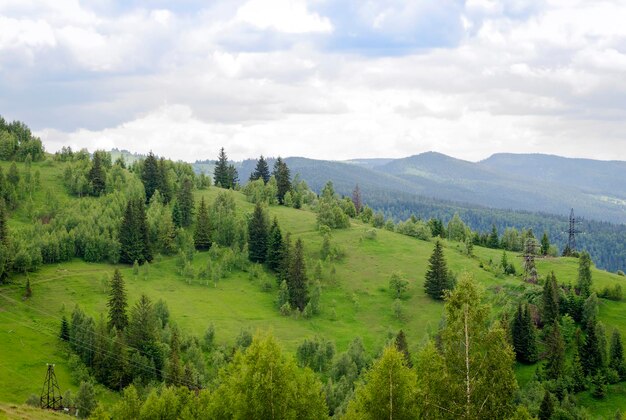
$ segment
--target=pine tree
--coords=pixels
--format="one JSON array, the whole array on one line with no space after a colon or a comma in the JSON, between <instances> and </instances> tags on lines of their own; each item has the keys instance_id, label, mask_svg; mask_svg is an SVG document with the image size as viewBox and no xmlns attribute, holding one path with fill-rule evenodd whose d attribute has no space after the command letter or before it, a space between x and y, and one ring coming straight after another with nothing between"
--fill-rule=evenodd
<instances>
[{"instance_id":1,"label":"pine tree","mask_svg":"<svg viewBox=\"0 0 626 420\"><path fill-rule=\"evenodd\" d=\"M172 221L175 228L177 229L182 227L182 217L180 207L178 203L178 201L175 201L172 208Z\"/></svg>"},{"instance_id":2,"label":"pine tree","mask_svg":"<svg viewBox=\"0 0 626 420\"><path fill-rule=\"evenodd\" d=\"M229 176L228 171L228 159L223 147L220 150L214 171L214 185L224 188L230 188Z\"/></svg>"},{"instance_id":3,"label":"pine tree","mask_svg":"<svg viewBox=\"0 0 626 420\"><path fill-rule=\"evenodd\" d=\"M115 356L111 358L107 367L108 375L108 383L110 388L117 390L121 390L129 383L129 364L127 346L126 347L124 336L121 332L114 329L113 332L114 337L110 352Z\"/></svg>"},{"instance_id":4,"label":"pine tree","mask_svg":"<svg viewBox=\"0 0 626 420\"><path fill-rule=\"evenodd\" d=\"M550 327L551 328L548 336L546 345L547 347L547 361L545 367L545 374L548 379L557 380L563 376L565 369L565 346L558 322L555 321Z\"/></svg>"},{"instance_id":5,"label":"pine tree","mask_svg":"<svg viewBox=\"0 0 626 420\"><path fill-rule=\"evenodd\" d=\"M305 265L303 244L302 240L298 237L294 248L293 255L290 259L290 264L288 274L287 283L289 291L289 300L292 307L303 311L308 301L308 295L307 290L308 280L306 274L306 269Z\"/></svg>"},{"instance_id":6,"label":"pine tree","mask_svg":"<svg viewBox=\"0 0 626 420\"><path fill-rule=\"evenodd\" d=\"M123 278L120 271L116 269L112 278L110 287L109 298L107 305L109 309L108 320L108 325L109 329L114 328L121 332L125 329L128 324L128 317L126 311L128 305L124 282Z\"/></svg>"},{"instance_id":7,"label":"pine tree","mask_svg":"<svg viewBox=\"0 0 626 420\"><path fill-rule=\"evenodd\" d=\"M404 357L405 361L405 365L412 369L413 366L405 334L403 330L400 330L396 336L394 343L396 348Z\"/></svg>"},{"instance_id":8,"label":"pine tree","mask_svg":"<svg viewBox=\"0 0 626 420\"><path fill-rule=\"evenodd\" d=\"M278 274L278 280L280 281L287 280L289 276L289 270L291 263L292 252L291 239L291 235L288 231L283 241L282 252L282 258L281 263Z\"/></svg>"},{"instance_id":9,"label":"pine tree","mask_svg":"<svg viewBox=\"0 0 626 420\"><path fill-rule=\"evenodd\" d=\"M128 342L128 346L138 350L144 355L148 354L154 347L156 340L156 318L153 305L150 299L144 294L142 294L131 310L128 326L126 332Z\"/></svg>"},{"instance_id":10,"label":"pine tree","mask_svg":"<svg viewBox=\"0 0 626 420\"><path fill-rule=\"evenodd\" d=\"M166 378L166 383L170 385L178 385L181 383L183 374L180 357L180 346L178 329L174 326L172 333L170 343L170 354L168 360Z\"/></svg>"},{"instance_id":11,"label":"pine tree","mask_svg":"<svg viewBox=\"0 0 626 420\"><path fill-rule=\"evenodd\" d=\"M160 180L161 176L161 172L159 167L159 163L156 158L151 151L143 162L143 166L141 172L141 179L144 185L145 192L146 198L146 202L150 202L150 200L155 191L158 189L160 190L161 184ZM163 194L163 191L160 192Z\"/></svg>"},{"instance_id":12,"label":"pine tree","mask_svg":"<svg viewBox=\"0 0 626 420\"><path fill-rule=\"evenodd\" d=\"M209 249L212 244L211 238L210 219L208 209L204 197L202 197L198 210L197 215L195 228L194 235L194 241L196 249L203 250Z\"/></svg>"},{"instance_id":13,"label":"pine tree","mask_svg":"<svg viewBox=\"0 0 626 420\"><path fill-rule=\"evenodd\" d=\"M61 340L68 342L70 337L69 325L68 321L65 315L63 315L61 322L60 336L59 336Z\"/></svg>"},{"instance_id":14,"label":"pine tree","mask_svg":"<svg viewBox=\"0 0 626 420\"><path fill-rule=\"evenodd\" d=\"M424 285L427 294L433 298L439 300L443 299L445 290L449 290L452 286L443 252L443 248L440 241L437 241L432 254L429 260L429 267L426 275L426 279Z\"/></svg>"},{"instance_id":15,"label":"pine tree","mask_svg":"<svg viewBox=\"0 0 626 420\"><path fill-rule=\"evenodd\" d=\"M579 351L584 372L588 376L595 376L602 368L602 353L600 347L599 338L598 340L595 320L590 320L586 327L586 337Z\"/></svg>"},{"instance_id":16,"label":"pine tree","mask_svg":"<svg viewBox=\"0 0 626 420\"><path fill-rule=\"evenodd\" d=\"M292 186L291 187L290 171L286 163L283 161L281 157L278 157L274 165L273 174L276 180L277 184L277 198L280 204L284 204L284 197L287 192L291 190Z\"/></svg>"},{"instance_id":17,"label":"pine tree","mask_svg":"<svg viewBox=\"0 0 626 420\"><path fill-rule=\"evenodd\" d=\"M552 416L554 412L554 404L553 399L550 392L546 390L544 394L544 397L540 406L538 416L539 420L549 420Z\"/></svg>"},{"instance_id":18,"label":"pine tree","mask_svg":"<svg viewBox=\"0 0 626 420\"><path fill-rule=\"evenodd\" d=\"M164 158L160 158L158 165L158 183L157 188L161 194L163 198L164 203L166 204L170 202L172 198L172 189L170 186L168 179L168 169L166 160Z\"/></svg>"},{"instance_id":19,"label":"pine tree","mask_svg":"<svg viewBox=\"0 0 626 420\"><path fill-rule=\"evenodd\" d=\"M611 338L609 357L609 367L613 369L619 373L622 378L625 372L624 367L624 355L623 346L620 333L617 329L614 329Z\"/></svg>"},{"instance_id":20,"label":"pine tree","mask_svg":"<svg viewBox=\"0 0 626 420\"><path fill-rule=\"evenodd\" d=\"M358 215L359 215L361 211L363 206L361 194L360 189L358 184L357 184L354 189L352 195L352 201L355 207L356 213ZM433 234L433 236L437 236L435 235Z\"/></svg>"},{"instance_id":21,"label":"pine tree","mask_svg":"<svg viewBox=\"0 0 626 420\"><path fill-rule=\"evenodd\" d=\"M559 320L559 292L555 274L552 271L546 280L543 291L543 321L544 325L550 325Z\"/></svg>"},{"instance_id":22,"label":"pine tree","mask_svg":"<svg viewBox=\"0 0 626 420\"><path fill-rule=\"evenodd\" d=\"M585 376L580 355L577 346L574 349L574 355L572 359L571 372L572 387L574 392L579 392L583 391L587 388Z\"/></svg>"},{"instance_id":23,"label":"pine tree","mask_svg":"<svg viewBox=\"0 0 626 420\"><path fill-rule=\"evenodd\" d=\"M281 265L283 254L283 243L282 234L278 223L278 219L274 217L269 233L268 238L268 248L267 259L266 261L269 269L275 272L279 271Z\"/></svg>"},{"instance_id":24,"label":"pine tree","mask_svg":"<svg viewBox=\"0 0 626 420\"><path fill-rule=\"evenodd\" d=\"M537 359L537 349L535 328L532 322L528 305L523 305L520 303L517 310L516 315L513 321L511 330L513 341L513 347L516 354L516 359L522 363L534 363Z\"/></svg>"},{"instance_id":25,"label":"pine tree","mask_svg":"<svg viewBox=\"0 0 626 420\"><path fill-rule=\"evenodd\" d=\"M499 238L497 229L495 225L492 225L492 230L489 236L487 243L487 247L494 249L498 249L499 247Z\"/></svg>"},{"instance_id":26,"label":"pine tree","mask_svg":"<svg viewBox=\"0 0 626 420\"><path fill-rule=\"evenodd\" d=\"M591 267L591 258L589 254L585 251L581 253L579 260L578 277L578 287L580 295L584 298L587 298L591 293L592 280Z\"/></svg>"},{"instance_id":27,"label":"pine tree","mask_svg":"<svg viewBox=\"0 0 626 420\"><path fill-rule=\"evenodd\" d=\"M142 263L152 260L151 245L149 241L149 235L144 200L134 199L130 199L127 204L119 234L120 248L120 262L130 264L135 262Z\"/></svg>"},{"instance_id":28,"label":"pine tree","mask_svg":"<svg viewBox=\"0 0 626 420\"><path fill-rule=\"evenodd\" d=\"M541 253L544 257L548 254L550 246L550 243L549 238L547 232L544 231L541 241Z\"/></svg>"},{"instance_id":29,"label":"pine tree","mask_svg":"<svg viewBox=\"0 0 626 420\"><path fill-rule=\"evenodd\" d=\"M8 246L9 240L9 233L7 220L8 218L7 211L4 200L0 196L0 246Z\"/></svg>"},{"instance_id":30,"label":"pine tree","mask_svg":"<svg viewBox=\"0 0 626 420\"><path fill-rule=\"evenodd\" d=\"M180 213L180 225L185 228L191 226L192 222L193 222L194 202L193 192L192 191L193 185L190 179L186 178L183 182L177 198L178 206Z\"/></svg>"},{"instance_id":31,"label":"pine tree","mask_svg":"<svg viewBox=\"0 0 626 420\"><path fill-rule=\"evenodd\" d=\"M270 173L269 168L267 162L262 155L261 155L257 162L255 169L250 176L250 182L258 179L262 179L266 185L270 178Z\"/></svg>"},{"instance_id":32,"label":"pine tree","mask_svg":"<svg viewBox=\"0 0 626 420\"><path fill-rule=\"evenodd\" d=\"M248 224L248 241L249 257L250 261L257 263L264 263L268 254L268 232L266 218L263 208L260 202L257 202L254 209L253 215Z\"/></svg>"},{"instance_id":33,"label":"pine tree","mask_svg":"<svg viewBox=\"0 0 626 420\"><path fill-rule=\"evenodd\" d=\"M239 182L238 173L235 166L231 164L232 165L229 165L227 170L228 178L227 183L228 181L229 187L230 188L234 190Z\"/></svg>"},{"instance_id":34,"label":"pine tree","mask_svg":"<svg viewBox=\"0 0 626 420\"><path fill-rule=\"evenodd\" d=\"M99 196L105 191L106 187L106 174L103 167L102 158L100 153L96 152L93 157L92 166L88 174L88 180L91 186L91 190L93 195Z\"/></svg>"}]
</instances>

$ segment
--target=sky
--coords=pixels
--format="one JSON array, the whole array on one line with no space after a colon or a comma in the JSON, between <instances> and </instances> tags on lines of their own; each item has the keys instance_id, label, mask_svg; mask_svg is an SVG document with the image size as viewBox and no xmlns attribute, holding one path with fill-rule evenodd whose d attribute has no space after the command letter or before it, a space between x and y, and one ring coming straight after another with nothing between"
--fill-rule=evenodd
<instances>
[{"instance_id":1,"label":"sky","mask_svg":"<svg viewBox=\"0 0 626 420\"><path fill-rule=\"evenodd\" d=\"M26 122L52 152L64 146L93 150L117 148L190 161L214 158L222 145L232 159L282 155L327 159L399 157L434 151L475 162L498 152L559 154L564 156L626 160L626 1L524 0L176 0L107 0L75 1L0 0L0 116Z\"/></svg>"}]
</instances>

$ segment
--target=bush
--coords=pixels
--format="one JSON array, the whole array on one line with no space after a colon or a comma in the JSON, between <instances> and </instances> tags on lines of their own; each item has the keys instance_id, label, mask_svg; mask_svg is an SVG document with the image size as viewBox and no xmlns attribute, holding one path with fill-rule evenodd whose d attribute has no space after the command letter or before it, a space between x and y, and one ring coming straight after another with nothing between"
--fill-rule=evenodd
<instances>
[{"instance_id":1,"label":"bush","mask_svg":"<svg viewBox=\"0 0 626 420\"><path fill-rule=\"evenodd\" d=\"M617 284L615 284L613 288L606 287L600 292L599 297L615 301L621 301L623 297L623 295L621 285Z\"/></svg>"},{"instance_id":2,"label":"bush","mask_svg":"<svg viewBox=\"0 0 626 420\"><path fill-rule=\"evenodd\" d=\"M377 231L374 227L373 229L366 229L363 236L366 239L371 240L375 240L377 237Z\"/></svg>"}]
</instances>

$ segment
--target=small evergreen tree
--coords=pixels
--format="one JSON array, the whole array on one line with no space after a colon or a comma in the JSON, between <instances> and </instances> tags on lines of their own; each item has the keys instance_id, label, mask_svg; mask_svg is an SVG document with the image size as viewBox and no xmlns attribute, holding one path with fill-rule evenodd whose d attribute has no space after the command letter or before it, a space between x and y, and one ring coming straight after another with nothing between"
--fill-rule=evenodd
<instances>
[{"instance_id":1,"label":"small evergreen tree","mask_svg":"<svg viewBox=\"0 0 626 420\"><path fill-rule=\"evenodd\" d=\"M546 345L547 347L547 361L545 367L545 373L547 378L553 380L558 380L563 376L565 369L565 346L558 322L556 320L550 327L550 331L548 336Z\"/></svg>"},{"instance_id":2,"label":"small evergreen tree","mask_svg":"<svg viewBox=\"0 0 626 420\"><path fill-rule=\"evenodd\" d=\"M513 347L518 361L522 363L534 363L537 359L537 348L535 328L532 321L528 305L523 305L520 303L517 310L516 315L513 321L511 331L513 342Z\"/></svg>"},{"instance_id":3,"label":"small evergreen tree","mask_svg":"<svg viewBox=\"0 0 626 420\"><path fill-rule=\"evenodd\" d=\"M268 233L266 217L260 202L257 202L254 209L253 215L248 224L248 243L249 257L250 261L258 263L264 263L268 255Z\"/></svg>"},{"instance_id":4,"label":"small evergreen tree","mask_svg":"<svg viewBox=\"0 0 626 420\"><path fill-rule=\"evenodd\" d=\"M212 244L211 237L210 220L208 208L205 201L204 197L202 197L200 203L197 214L196 223L194 233L194 242L196 249L203 250L209 249Z\"/></svg>"},{"instance_id":5,"label":"small evergreen tree","mask_svg":"<svg viewBox=\"0 0 626 420\"><path fill-rule=\"evenodd\" d=\"M405 361L406 366L410 368L413 366L405 334L403 330L400 330L396 336L394 343L396 348L399 352L403 354Z\"/></svg>"},{"instance_id":6,"label":"small evergreen tree","mask_svg":"<svg viewBox=\"0 0 626 420\"><path fill-rule=\"evenodd\" d=\"M193 185L190 179L186 178L183 182L178 194L177 198L178 206L180 214L180 226L185 227L190 227L193 221L194 201L193 193L192 191Z\"/></svg>"},{"instance_id":7,"label":"small evergreen tree","mask_svg":"<svg viewBox=\"0 0 626 420\"><path fill-rule=\"evenodd\" d=\"M281 231L278 223L278 219L274 217L269 233L268 237L267 252L267 257L266 261L269 269L275 272L279 271L281 265L283 254L283 240Z\"/></svg>"},{"instance_id":8,"label":"small evergreen tree","mask_svg":"<svg viewBox=\"0 0 626 420\"><path fill-rule=\"evenodd\" d=\"M170 352L168 360L167 371L165 377L167 384L176 386L180 384L182 380L183 373L183 369L181 365L180 354L180 343L178 329L174 326L172 333L170 341Z\"/></svg>"},{"instance_id":9,"label":"small evergreen tree","mask_svg":"<svg viewBox=\"0 0 626 420\"><path fill-rule=\"evenodd\" d=\"M127 306L127 299L124 282L123 278L120 271L116 268L110 286L109 298L107 305L109 310L108 317L108 325L110 329L114 328L121 332L125 329L128 324L128 317L126 312Z\"/></svg>"},{"instance_id":10,"label":"small evergreen tree","mask_svg":"<svg viewBox=\"0 0 626 420\"><path fill-rule=\"evenodd\" d=\"M540 406L539 411L539 415L538 413L539 420L550 420L554 412L554 404L553 399L550 392L546 390L544 393L544 397Z\"/></svg>"},{"instance_id":11,"label":"small evergreen tree","mask_svg":"<svg viewBox=\"0 0 626 420\"><path fill-rule=\"evenodd\" d=\"M66 316L64 314L61 321L60 337L61 340L68 342L70 337L69 323Z\"/></svg>"},{"instance_id":12,"label":"small evergreen tree","mask_svg":"<svg viewBox=\"0 0 626 420\"><path fill-rule=\"evenodd\" d=\"M290 171L286 163L279 156L274 165L273 174L276 180L277 186L277 198L280 204L284 204L284 197L287 192L291 190L292 186L291 187Z\"/></svg>"},{"instance_id":13,"label":"small evergreen tree","mask_svg":"<svg viewBox=\"0 0 626 420\"><path fill-rule=\"evenodd\" d=\"M551 273L546 280L543 291L543 319L544 325L550 325L559 320L559 294L557 282L554 272Z\"/></svg>"},{"instance_id":14,"label":"small evergreen tree","mask_svg":"<svg viewBox=\"0 0 626 420\"><path fill-rule=\"evenodd\" d=\"M303 311L309 299L307 290L308 282L305 265L303 244L302 240L298 237L293 251L293 255L290 259L290 263L287 281L287 285L289 290L289 302L293 308L296 308Z\"/></svg>"},{"instance_id":15,"label":"small evergreen tree","mask_svg":"<svg viewBox=\"0 0 626 420\"><path fill-rule=\"evenodd\" d=\"M611 338L609 357L609 367L613 369L619 373L620 377L624 377L625 372L624 365L624 355L623 346L620 333L617 329L614 329Z\"/></svg>"},{"instance_id":16,"label":"small evergreen tree","mask_svg":"<svg viewBox=\"0 0 626 420\"><path fill-rule=\"evenodd\" d=\"M447 266L443 252L443 248L440 241L437 240L432 254L429 260L429 267L426 275L426 279L424 285L427 294L433 298L438 300L442 300L444 296L444 291L452 288L452 286Z\"/></svg>"},{"instance_id":17,"label":"small evergreen tree","mask_svg":"<svg viewBox=\"0 0 626 420\"><path fill-rule=\"evenodd\" d=\"M250 182L261 178L266 185L270 178L270 173L269 168L267 162L262 155L261 155L257 162L255 169L250 176Z\"/></svg>"},{"instance_id":18,"label":"small evergreen tree","mask_svg":"<svg viewBox=\"0 0 626 420\"><path fill-rule=\"evenodd\" d=\"M230 188L231 186L229 181L228 164L228 159L223 147L220 150L214 171L214 185L224 188Z\"/></svg>"},{"instance_id":19,"label":"small evergreen tree","mask_svg":"<svg viewBox=\"0 0 626 420\"><path fill-rule=\"evenodd\" d=\"M492 229L487 242L487 247L494 249L498 249L499 247L499 238L497 229L495 225L492 225Z\"/></svg>"},{"instance_id":20,"label":"small evergreen tree","mask_svg":"<svg viewBox=\"0 0 626 420\"><path fill-rule=\"evenodd\" d=\"M150 152L144 161L141 170L141 179L144 185L145 192L146 196L146 202L150 202L152 196L157 189L161 190L160 189L160 176L159 163L156 158L152 152Z\"/></svg>"},{"instance_id":21,"label":"small evergreen tree","mask_svg":"<svg viewBox=\"0 0 626 420\"><path fill-rule=\"evenodd\" d=\"M91 187L92 194L98 196L104 192L106 188L106 174L103 166L101 153L94 153L91 169L88 174L88 180Z\"/></svg>"},{"instance_id":22,"label":"small evergreen tree","mask_svg":"<svg viewBox=\"0 0 626 420\"><path fill-rule=\"evenodd\" d=\"M589 254L585 251L581 253L579 260L578 277L578 287L580 295L584 298L590 297L591 292L592 281L591 266L591 258Z\"/></svg>"},{"instance_id":23,"label":"small evergreen tree","mask_svg":"<svg viewBox=\"0 0 626 420\"><path fill-rule=\"evenodd\" d=\"M586 327L586 338L582 343L579 351L584 372L588 376L594 376L603 368L602 353L600 347L600 340L598 339L595 320L590 320Z\"/></svg>"},{"instance_id":24,"label":"small evergreen tree","mask_svg":"<svg viewBox=\"0 0 626 420\"><path fill-rule=\"evenodd\" d=\"M152 256L149 239L147 221L144 200L134 199L130 199L127 204L119 234L120 248L120 261L123 263L131 264L135 261L141 263L152 260Z\"/></svg>"}]
</instances>

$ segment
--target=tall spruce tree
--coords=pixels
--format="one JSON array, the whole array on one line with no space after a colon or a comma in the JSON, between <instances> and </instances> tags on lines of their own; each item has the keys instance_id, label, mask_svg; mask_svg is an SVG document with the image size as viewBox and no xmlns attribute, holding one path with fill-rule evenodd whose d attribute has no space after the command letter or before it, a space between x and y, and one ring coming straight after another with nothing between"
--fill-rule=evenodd
<instances>
[{"instance_id":1,"label":"tall spruce tree","mask_svg":"<svg viewBox=\"0 0 626 420\"><path fill-rule=\"evenodd\" d=\"M228 166L227 172L228 176L228 180L227 180L229 187L227 188L235 189L237 185L239 182L238 173L236 167L232 164Z\"/></svg>"},{"instance_id":2,"label":"tall spruce tree","mask_svg":"<svg viewBox=\"0 0 626 420\"><path fill-rule=\"evenodd\" d=\"M300 310L303 311L309 299L307 290L308 282L305 265L303 244L302 240L298 237L290 261L287 282L289 293L289 301L291 306Z\"/></svg>"},{"instance_id":3,"label":"tall spruce tree","mask_svg":"<svg viewBox=\"0 0 626 420\"><path fill-rule=\"evenodd\" d=\"M231 184L229 178L229 170L228 159L223 147L220 150L214 171L214 185L224 188L231 188Z\"/></svg>"},{"instance_id":4,"label":"tall spruce tree","mask_svg":"<svg viewBox=\"0 0 626 420\"><path fill-rule=\"evenodd\" d=\"M559 323L555 320L550 327L550 331L548 336L546 345L547 349L547 359L545 367L545 372L547 379L556 380L562 377L565 370L565 344L560 330Z\"/></svg>"},{"instance_id":5,"label":"tall spruce tree","mask_svg":"<svg viewBox=\"0 0 626 420\"><path fill-rule=\"evenodd\" d=\"M132 199L128 201L122 222L119 235L120 247L120 262L129 264L133 264L136 261L141 264L147 261L151 261L152 257L149 240L149 235L144 200L136 199Z\"/></svg>"},{"instance_id":6,"label":"tall spruce tree","mask_svg":"<svg viewBox=\"0 0 626 420\"><path fill-rule=\"evenodd\" d=\"M600 341L597 335L596 323L595 320L589 320L586 327L586 335L585 339L582 343L579 351L584 372L588 376L594 376L603 368L602 352L600 346Z\"/></svg>"},{"instance_id":7,"label":"tall spruce tree","mask_svg":"<svg viewBox=\"0 0 626 420\"><path fill-rule=\"evenodd\" d=\"M358 215L359 215L363 207L361 192L358 184L357 184L354 189L352 195L352 201L355 207L356 213ZM437 236L435 235L433 234L433 236Z\"/></svg>"},{"instance_id":8,"label":"tall spruce tree","mask_svg":"<svg viewBox=\"0 0 626 420\"><path fill-rule=\"evenodd\" d=\"M283 240L281 230L276 217L274 217L268 236L267 258L266 262L269 269L275 272L279 271L281 266L283 254Z\"/></svg>"},{"instance_id":9,"label":"tall spruce tree","mask_svg":"<svg viewBox=\"0 0 626 420\"><path fill-rule=\"evenodd\" d=\"M583 251L580 256L579 260L578 275L578 287L580 295L585 299L590 296L591 292L592 281L591 266L591 258L588 252Z\"/></svg>"},{"instance_id":10,"label":"tall spruce tree","mask_svg":"<svg viewBox=\"0 0 626 420\"><path fill-rule=\"evenodd\" d=\"M96 152L93 156L92 166L88 174L88 179L91 189L92 194L98 196L105 192L106 186L106 174L103 165L101 153Z\"/></svg>"},{"instance_id":11,"label":"tall spruce tree","mask_svg":"<svg viewBox=\"0 0 626 420\"><path fill-rule=\"evenodd\" d=\"M69 323L66 316L64 315L63 315L61 323L60 335L59 336L61 340L65 341L69 341L70 337Z\"/></svg>"},{"instance_id":12,"label":"tall spruce tree","mask_svg":"<svg viewBox=\"0 0 626 420\"><path fill-rule=\"evenodd\" d=\"M258 179L262 179L265 184L270 180L270 174L269 167L265 158L261 155L257 162L255 169L250 176L250 180L253 181Z\"/></svg>"},{"instance_id":13,"label":"tall spruce tree","mask_svg":"<svg viewBox=\"0 0 626 420\"><path fill-rule=\"evenodd\" d=\"M160 182L161 173L159 169L159 163L156 158L151 151L143 162L143 166L141 170L141 179L144 185L145 192L146 196L146 202L150 202L150 200L155 191L161 187Z\"/></svg>"},{"instance_id":14,"label":"tall spruce tree","mask_svg":"<svg viewBox=\"0 0 626 420\"><path fill-rule=\"evenodd\" d=\"M110 286L109 298L107 303L108 311L108 325L109 329L115 329L120 332L124 330L128 324L127 308L128 307L124 281L120 271L116 269L113 275Z\"/></svg>"},{"instance_id":15,"label":"tall spruce tree","mask_svg":"<svg viewBox=\"0 0 626 420\"><path fill-rule=\"evenodd\" d=\"M162 156L159 160L158 165L159 176L158 177L158 189L161 194L164 203L169 203L172 198L172 189L169 182L168 170L168 166L166 161Z\"/></svg>"},{"instance_id":16,"label":"tall spruce tree","mask_svg":"<svg viewBox=\"0 0 626 420\"><path fill-rule=\"evenodd\" d=\"M554 412L554 403L553 398L551 394L548 390L545 390L543 399L540 405L539 410L538 416L539 420L550 420Z\"/></svg>"},{"instance_id":17,"label":"tall spruce tree","mask_svg":"<svg viewBox=\"0 0 626 420\"><path fill-rule=\"evenodd\" d=\"M626 374L624 363L624 352L621 337L619 330L614 329L611 337L610 349L609 354L609 367L613 369L619 373L623 379L625 372Z\"/></svg>"},{"instance_id":18,"label":"tall spruce tree","mask_svg":"<svg viewBox=\"0 0 626 420\"><path fill-rule=\"evenodd\" d=\"M177 199L180 216L180 225L183 227L190 227L193 221L194 204L195 206L194 199L192 189L193 185L190 179L186 178L183 182L181 188L178 193Z\"/></svg>"},{"instance_id":19,"label":"tall spruce tree","mask_svg":"<svg viewBox=\"0 0 626 420\"><path fill-rule=\"evenodd\" d=\"M452 286L445 259L443 252L443 248L440 241L436 241L434 249L429 261L429 267L426 273L425 281L424 285L426 293L433 298L439 300L443 299L445 290L449 290Z\"/></svg>"},{"instance_id":20,"label":"tall spruce tree","mask_svg":"<svg viewBox=\"0 0 626 420\"><path fill-rule=\"evenodd\" d=\"M209 249L212 245L211 236L210 220L208 208L205 201L204 197L202 197L200 203L197 214L196 223L194 233L194 241L196 249L203 250Z\"/></svg>"},{"instance_id":21,"label":"tall spruce tree","mask_svg":"<svg viewBox=\"0 0 626 420\"><path fill-rule=\"evenodd\" d=\"M170 345L170 352L167 365L166 376L165 374L166 383L170 385L178 385L181 383L183 375L183 370L180 358L180 342L178 330L175 326L171 334Z\"/></svg>"},{"instance_id":22,"label":"tall spruce tree","mask_svg":"<svg viewBox=\"0 0 626 420\"><path fill-rule=\"evenodd\" d=\"M261 203L257 202L255 206L254 211L248 225L248 237L249 257L250 261L257 263L265 263L268 253L268 236L267 219Z\"/></svg>"},{"instance_id":23,"label":"tall spruce tree","mask_svg":"<svg viewBox=\"0 0 626 420\"><path fill-rule=\"evenodd\" d=\"M559 292L556 277L553 271L546 280L543 290L543 321L544 325L550 325L559 320Z\"/></svg>"},{"instance_id":24,"label":"tall spruce tree","mask_svg":"<svg viewBox=\"0 0 626 420\"><path fill-rule=\"evenodd\" d=\"M487 247L494 249L498 249L500 245L499 240L498 232L496 226L494 225L496 224L492 225L492 230L488 238L487 245Z\"/></svg>"},{"instance_id":25,"label":"tall spruce tree","mask_svg":"<svg viewBox=\"0 0 626 420\"><path fill-rule=\"evenodd\" d=\"M535 328L531 318L529 307L520 303L517 310L516 315L513 321L511 330L514 350L516 354L516 358L519 362L529 364L537 361L537 344Z\"/></svg>"},{"instance_id":26,"label":"tall spruce tree","mask_svg":"<svg viewBox=\"0 0 626 420\"><path fill-rule=\"evenodd\" d=\"M290 170L286 164L280 156L275 162L273 170L273 174L276 180L277 186L277 198L280 204L284 204L284 197L287 192L291 190L292 186L291 185Z\"/></svg>"},{"instance_id":27,"label":"tall spruce tree","mask_svg":"<svg viewBox=\"0 0 626 420\"><path fill-rule=\"evenodd\" d=\"M409 350L408 345L404 331L401 329L396 336L394 342L396 348L404 357L405 361L405 365L412 369L412 365L413 366Z\"/></svg>"}]
</instances>

